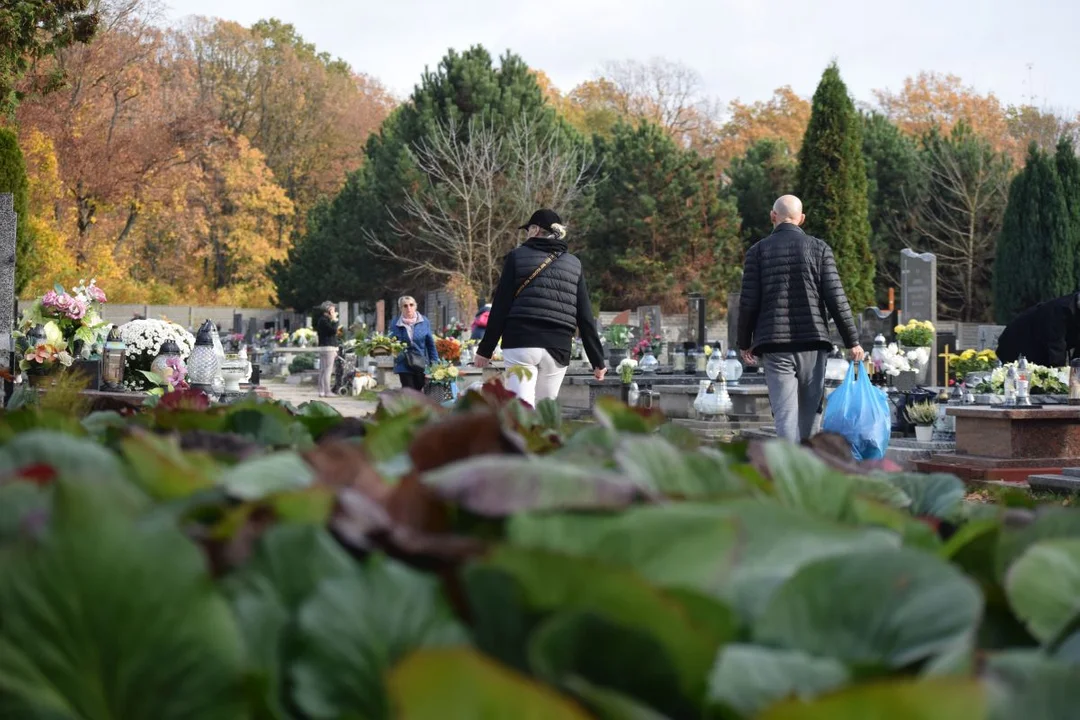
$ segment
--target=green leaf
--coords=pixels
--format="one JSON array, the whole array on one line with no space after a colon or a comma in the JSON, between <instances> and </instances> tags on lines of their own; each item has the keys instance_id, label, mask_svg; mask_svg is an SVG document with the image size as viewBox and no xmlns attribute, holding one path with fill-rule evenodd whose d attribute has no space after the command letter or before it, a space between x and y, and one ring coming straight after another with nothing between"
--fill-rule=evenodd
<instances>
[{"instance_id":1,"label":"green leaf","mask_svg":"<svg viewBox=\"0 0 1080 720\"><path fill-rule=\"evenodd\" d=\"M732 471L732 462L723 454L712 452L701 452L689 453L682 451L661 437L626 436L621 441L615 456L616 462L625 475L643 487L666 496L701 499L750 494L751 488L743 478Z\"/></svg>"},{"instance_id":2,"label":"green leaf","mask_svg":"<svg viewBox=\"0 0 1080 720\"><path fill-rule=\"evenodd\" d=\"M858 497L880 503L894 509L903 510L910 509L913 500L902 490L889 482L882 476L847 476L853 485L854 492Z\"/></svg>"},{"instance_id":3,"label":"green leaf","mask_svg":"<svg viewBox=\"0 0 1080 720\"><path fill-rule=\"evenodd\" d=\"M812 655L837 658L849 664L891 668L900 668L954 649L955 643L972 640L982 613L982 596L974 583L951 566L932 555L908 548L861 552L823 559L803 567L776 591L754 628L754 638L757 643L804 651Z\"/></svg>"},{"instance_id":4,"label":"green leaf","mask_svg":"<svg viewBox=\"0 0 1080 720\"><path fill-rule=\"evenodd\" d=\"M628 407L617 398L609 396L601 396L597 398L593 411L599 425L616 431L637 434L650 434L663 424L665 420L662 414Z\"/></svg>"},{"instance_id":5,"label":"green leaf","mask_svg":"<svg viewBox=\"0 0 1080 720\"><path fill-rule=\"evenodd\" d=\"M332 720L343 717L386 718L390 710L383 680L385 675L398 661L419 648L467 645L467 636L440 593L438 581L392 561L375 557L357 575L326 579L301 609L299 621L299 646L292 671L296 704L314 720Z\"/></svg>"},{"instance_id":6,"label":"green leaf","mask_svg":"<svg viewBox=\"0 0 1080 720\"><path fill-rule=\"evenodd\" d=\"M929 474L909 473L907 474L890 474L882 476L884 480L903 491L911 499L910 512L917 516L929 516L944 520L957 520L961 513L966 492L964 484L956 476L948 474Z\"/></svg>"},{"instance_id":7,"label":"green leaf","mask_svg":"<svg viewBox=\"0 0 1080 720\"><path fill-rule=\"evenodd\" d=\"M749 717L788 697L808 700L846 685L851 677L847 668L835 658L812 656L798 650L785 650L742 644L729 644L721 650L711 673L708 697L712 704L734 709L743 716Z\"/></svg>"},{"instance_id":8,"label":"green leaf","mask_svg":"<svg viewBox=\"0 0 1080 720\"><path fill-rule=\"evenodd\" d=\"M426 418L411 413L390 416L368 426L363 442L364 446L372 458L377 462L387 461L396 456L407 451L417 430L423 423Z\"/></svg>"},{"instance_id":9,"label":"green leaf","mask_svg":"<svg viewBox=\"0 0 1080 720\"><path fill-rule=\"evenodd\" d=\"M988 703L986 690L978 681L971 679L942 678L930 680L886 682L853 686L837 693L806 703L794 699L775 705L759 716L756 720L961 720L985 720Z\"/></svg>"},{"instance_id":10,"label":"green leaf","mask_svg":"<svg viewBox=\"0 0 1080 720\"><path fill-rule=\"evenodd\" d=\"M1006 572L1013 562L1021 556L1031 545L1044 540L1074 538L1080 538L1080 513L1073 508L1055 507L1051 506L1042 509L1031 524L1019 529L1004 527L1000 534L997 556L997 577L1004 583Z\"/></svg>"},{"instance_id":11,"label":"green leaf","mask_svg":"<svg viewBox=\"0 0 1080 720\"><path fill-rule=\"evenodd\" d=\"M94 441L51 430L28 430L18 434L0 448L0 476L15 474L25 467L41 464L51 467L57 474L70 477L93 478L117 478L125 476L123 465L114 454Z\"/></svg>"},{"instance_id":12,"label":"green leaf","mask_svg":"<svg viewBox=\"0 0 1080 720\"><path fill-rule=\"evenodd\" d=\"M469 648L427 649L412 654L394 668L387 681L400 720L447 720L452 717L486 720L509 718L516 720L589 720L590 716L572 701L522 675L496 664Z\"/></svg>"},{"instance_id":13,"label":"green leaf","mask_svg":"<svg viewBox=\"0 0 1080 720\"><path fill-rule=\"evenodd\" d=\"M275 525L260 538L250 562L226 581L237 621L246 641L248 670L260 682L262 703L274 719L288 718L281 704L285 685L286 661L292 658L299 609L314 593L319 583L328 578L347 576L357 572L356 564L324 530L307 526Z\"/></svg>"},{"instance_id":14,"label":"green leaf","mask_svg":"<svg viewBox=\"0 0 1080 720\"><path fill-rule=\"evenodd\" d=\"M218 484L227 489L230 495L238 499L248 501L259 500L275 493L306 488L314 482L315 474L311 467L296 452L286 451L271 454L242 462L224 471L218 479Z\"/></svg>"},{"instance_id":15,"label":"green leaf","mask_svg":"<svg viewBox=\"0 0 1080 720\"><path fill-rule=\"evenodd\" d=\"M37 547L26 544L11 549L0 573L0 602L5 618L0 625L0 698L5 698L12 717L44 717L77 720L185 720L192 718L235 720L246 716L242 702L242 641L227 605L210 582L201 552L174 527L166 523L135 524L115 502L115 497L103 485L62 478L55 487L54 518L43 542Z\"/></svg>"},{"instance_id":16,"label":"green leaf","mask_svg":"<svg viewBox=\"0 0 1080 720\"><path fill-rule=\"evenodd\" d=\"M1016 613L1036 638L1045 643L1054 638L1080 614L1080 539L1070 539L1045 541L1030 546L1010 568L1006 576L1005 587L1010 602Z\"/></svg>"},{"instance_id":17,"label":"green leaf","mask_svg":"<svg viewBox=\"0 0 1080 720\"><path fill-rule=\"evenodd\" d=\"M1067 720L1075 717L1080 703L1080 669L1052 659L1034 651L1012 651L993 655L988 660L983 674L991 689L991 706L990 720Z\"/></svg>"},{"instance_id":18,"label":"green leaf","mask_svg":"<svg viewBox=\"0 0 1080 720\"><path fill-rule=\"evenodd\" d=\"M548 429L558 432L562 427L562 410L557 400L549 398L545 398L537 403L536 410L536 414L542 427Z\"/></svg>"},{"instance_id":19,"label":"green leaf","mask_svg":"<svg viewBox=\"0 0 1080 720\"><path fill-rule=\"evenodd\" d=\"M167 385L168 383L167 379L161 374L151 371L139 369L138 372L145 376L153 384L160 387Z\"/></svg>"},{"instance_id":20,"label":"green leaf","mask_svg":"<svg viewBox=\"0 0 1080 720\"><path fill-rule=\"evenodd\" d=\"M737 500L718 505L689 503L631 507L617 515L605 516L574 514L524 514L508 518L507 531L510 542L520 546L555 551L634 569L650 581L668 588L689 588L732 604L743 618L750 619L761 613L772 591L804 565L824 557L899 545L899 539L889 531L844 527L765 500Z\"/></svg>"},{"instance_id":21,"label":"green leaf","mask_svg":"<svg viewBox=\"0 0 1080 720\"><path fill-rule=\"evenodd\" d=\"M669 720L668 716L654 710L619 692L594 685L579 676L572 676L566 680L565 684L571 691L584 700L600 720Z\"/></svg>"},{"instance_id":22,"label":"green leaf","mask_svg":"<svg viewBox=\"0 0 1080 720\"><path fill-rule=\"evenodd\" d=\"M116 411L96 411L90 413L81 420L81 424L88 434L95 438L99 441L103 441L110 429L123 429L128 427L128 421Z\"/></svg>"},{"instance_id":23,"label":"green leaf","mask_svg":"<svg viewBox=\"0 0 1080 720\"><path fill-rule=\"evenodd\" d=\"M831 470L820 460L808 451L785 441L769 441L764 446L765 458L776 489L777 498L785 505L802 509L830 520L842 520L850 518L852 513L851 505L854 492L854 483L846 476Z\"/></svg>"},{"instance_id":24,"label":"green leaf","mask_svg":"<svg viewBox=\"0 0 1080 720\"><path fill-rule=\"evenodd\" d=\"M639 487L614 473L555 461L549 458L541 459L531 457L487 455L470 458L423 474L422 481L443 498L479 515L502 516L528 510L619 508L628 506L639 495Z\"/></svg>"},{"instance_id":25,"label":"green leaf","mask_svg":"<svg viewBox=\"0 0 1080 720\"><path fill-rule=\"evenodd\" d=\"M50 509L52 492L51 488L43 487L31 482L14 480L16 481L0 481L0 546L7 542L23 536L28 528L23 523L30 523L36 519L47 517Z\"/></svg>"},{"instance_id":26,"label":"green leaf","mask_svg":"<svg viewBox=\"0 0 1080 720\"><path fill-rule=\"evenodd\" d=\"M582 678L592 686L615 691L638 700L659 711L678 717L688 717L695 714L694 706L684 694L677 669L666 649L655 638L640 630L587 611L563 611L546 620L533 634L529 646L530 663L535 674L552 684L565 687L575 678Z\"/></svg>"},{"instance_id":27,"label":"green leaf","mask_svg":"<svg viewBox=\"0 0 1080 720\"><path fill-rule=\"evenodd\" d=\"M225 432L233 432L250 437L266 447L290 447L294 444L295 436L290 428L294 424L291 416L283 408L264 403L257 405L242 405L231 408L224 418L221 429Z\"/></svg>"},{"instance_id":28,"label":"green leaf","mask_svg":"<svg viewBox=\"0 0 1080 720\"><path fill-rule=\"evenodd\" d=\"M737 622L731 610L713 600L702 597L699 602L709 604L710 624L698 623L679 597L653 587L633 572L606 566L595 561L549 552L524 550L510 546L500 546L479 566L502 570L514 578L521 588L522 601L533 611L552 612L564 610L585 611L647 635L665 650L678 676L681 687L687 698L699 698L704 690L704 678L719 646L735 637Z\"/></svg>"},{"instance_id":29,"label":"green leaf","mask_svg":"<svg viewBox=\"0 0 1080 720\"><path fill-rule=\"evenodd\" d=\"M120 442L121 449L129 463L132 477L140 487L152 497L159 501L176 499L189 496L199 491L214 486L219 467L215 460L205 453L187 452L180 449L178 438L174 436L162 436L140 430L129 435Z\"/></svg>"}]
</instances>

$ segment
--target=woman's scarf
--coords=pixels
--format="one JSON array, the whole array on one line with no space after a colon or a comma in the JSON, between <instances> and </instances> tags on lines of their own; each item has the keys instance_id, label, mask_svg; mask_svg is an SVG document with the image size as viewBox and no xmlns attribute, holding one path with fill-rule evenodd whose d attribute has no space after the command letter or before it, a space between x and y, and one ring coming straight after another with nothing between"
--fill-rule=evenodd
<instances>
[{"instance_id":1,"label":"woman's scarf","mask_svg":"<svg viewBox=\"0 0 1080 720\"><path fill-rule=\"evenodd\" d=\"M405 327L410 343L413 339L414 325L422 320L422 316L418 313L411 319L406 318L402 315L399 320L399 326Z\"/></svg>"}]
</instances>

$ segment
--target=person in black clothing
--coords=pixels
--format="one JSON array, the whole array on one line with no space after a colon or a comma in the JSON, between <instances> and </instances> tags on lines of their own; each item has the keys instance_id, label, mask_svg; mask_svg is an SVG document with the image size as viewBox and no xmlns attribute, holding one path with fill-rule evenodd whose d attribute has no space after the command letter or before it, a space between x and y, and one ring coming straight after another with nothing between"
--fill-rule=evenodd
<instances>
[{"instance_id":1,"label":"person in black clothing","mask_svg":"<svg viewBox=\"0 0 1080 720\"><path fill-rule=\"evenodd\" d=\"M332 376L339 346L338 332L339 326L337 309L332 302L326 301L319 306L320 314L316 320L315 327L318 339L320 366L318 379L319 397L328 397L332 395Z\"/></svg>"},{"instance_id":2,"label":"person in black clothing","mask_svg":"<svg viewBox=\"0 0 1080 720\"><path fill-rule=\"evenodd\" d=\"M824 241L808 235L799 227L805 220L801 201L792 194L777 199L770 214L774 229L770 235L750 248L745 257L738 321L738 344L745 362L753 365L761 355L778 437L798 443L809 438L823 399L827 358L832 347L828 323L831 316L851 353L854 362L860 362L865 354L859 343L853 316L836 268L832 250Z\"/></svg>"},{"instance_id":3,"label":"person in black clothing","mask_svg":"<svg viewBox=\"0 0 1080 720\"><path fill-rule=\"evenodd\" d=\"M1024 311L1006 326L999 338L996 353L1002 363L1015 362L1021 354L1030 362L1049 367L1063 367L1069 364L1070 354L1076 355L1080 347L1080 294L1075 293L1041 303Z\"/></svg>"},{"instance_id":4,"label":"person in black clothing","mask_svg":"<svg viewBox=\"0 0 1080 720\"><path fill-rule=\"evenodd\" d=\"M596 379L602 380L607 372L581 264L578 258L569 252L565 239L566 229L558 215L550 209L540 209L520 228L527 231L527 241L508 254L495 293L485 332L478 348L475 363L478 367L487 366L500 338L506 367L523 366L529 371L529 379L511 375L507 387L532 406L542 399L556 398L569 363L574 332L579 331Z\"/></svg>"}]
</instances>

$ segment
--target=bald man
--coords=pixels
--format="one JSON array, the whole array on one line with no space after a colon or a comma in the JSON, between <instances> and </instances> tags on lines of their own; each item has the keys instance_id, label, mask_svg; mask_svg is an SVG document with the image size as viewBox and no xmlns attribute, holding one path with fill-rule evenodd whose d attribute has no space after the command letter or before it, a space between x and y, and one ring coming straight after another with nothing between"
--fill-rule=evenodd
<instances>
[{"instance_id":1,"label":"bald man","mask_svg":"<svg viewBox=\"0 0 1080 720\"><path fill-rule=\"evenodd\" d=\"M823 241L808 235L800 228L805 219L801 201L792 194L777 199L770 214L774 232L750 248L745 259L738 323L738 343L745 362L754 365L761 356L778 436L797 443L810 437L816 416L822 404L827 359L832 347L827 319L831 316L854 360L861 361L865 353L860 346L852 313L839 277L831 248Z\"/></svg>"}]
</instances>

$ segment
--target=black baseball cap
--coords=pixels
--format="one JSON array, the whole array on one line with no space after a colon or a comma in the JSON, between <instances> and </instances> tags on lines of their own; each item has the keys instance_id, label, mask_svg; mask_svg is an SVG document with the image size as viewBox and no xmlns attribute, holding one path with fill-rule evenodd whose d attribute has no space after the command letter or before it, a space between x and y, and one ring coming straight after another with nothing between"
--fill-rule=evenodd
<instances>
[{"instance_id":1,"label":"black baseball cap","mask_svg":"<svg viewBox=\"0 0 1080 720\"><path fill-rule=\"evenodd\" d=\"M562 221L558 214L551 209L543 208L534 212L527 222L518 228L525 231L529 226L535 225L550 232L553 224L562 224Z\"/></svg>"}]
</instances>

